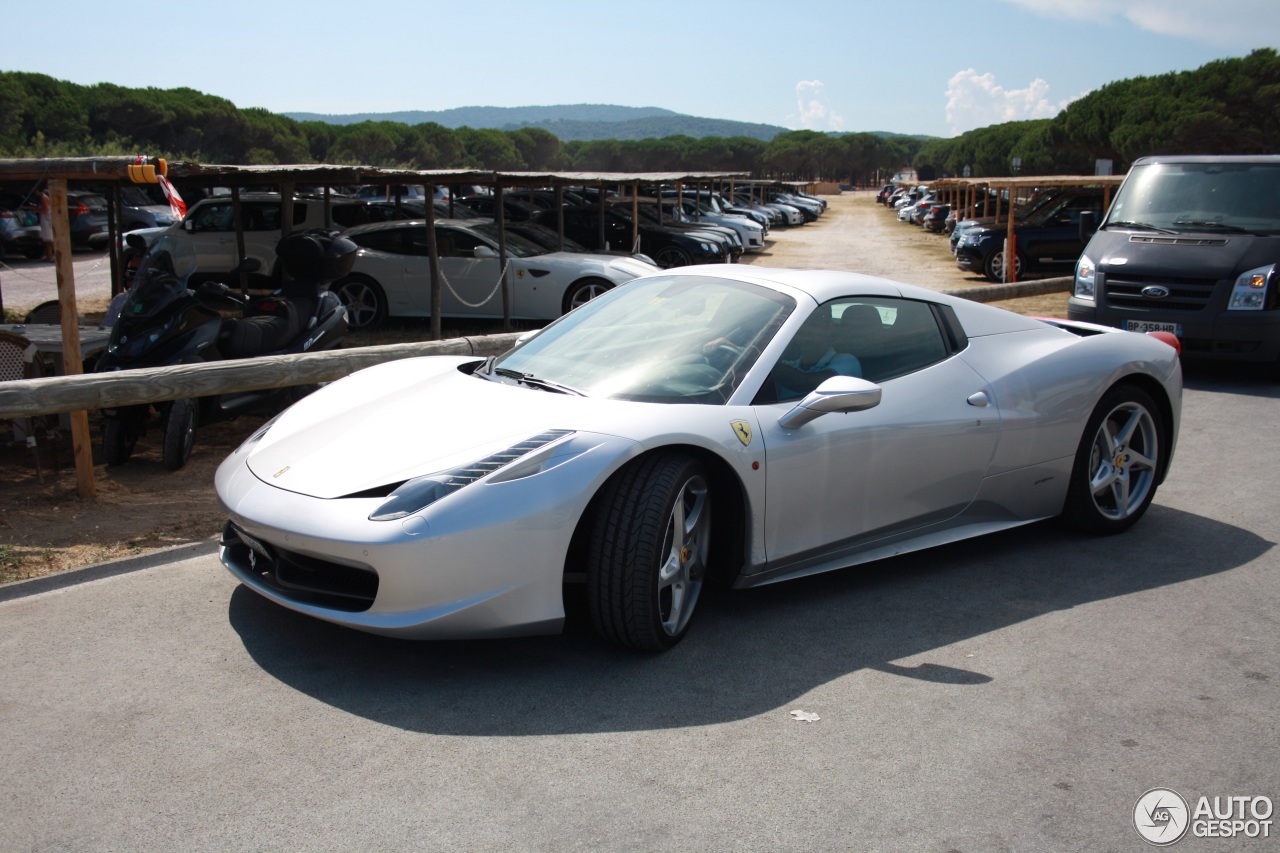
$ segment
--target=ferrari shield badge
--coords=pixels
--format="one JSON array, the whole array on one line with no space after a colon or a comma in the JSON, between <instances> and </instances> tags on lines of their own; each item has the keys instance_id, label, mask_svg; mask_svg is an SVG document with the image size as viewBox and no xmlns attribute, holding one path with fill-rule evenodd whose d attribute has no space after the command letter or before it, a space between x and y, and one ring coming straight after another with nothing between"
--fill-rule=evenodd
<instances>
[{"instance_id":1,"label":"ferrari shield badge","mask_svg":"<svg viewBox=\"0 0 1280 853\"><path fill-rule=\"evenodd\" d=\"M737 420L730 423L735 434L744 446L749 446L752 438L752 432L750 424L746 421L742 420Z\"/></svg>"}]
</instances>

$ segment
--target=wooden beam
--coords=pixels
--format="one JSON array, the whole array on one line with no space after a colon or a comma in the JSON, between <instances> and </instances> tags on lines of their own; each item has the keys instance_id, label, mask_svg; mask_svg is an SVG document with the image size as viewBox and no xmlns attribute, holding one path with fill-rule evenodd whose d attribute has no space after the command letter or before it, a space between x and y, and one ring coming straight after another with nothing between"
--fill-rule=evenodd
<instances>
[{"instance_id":1,"label":"wooden beam","mask_svg":"<svg viewBox=\"0 0 1280 853\"><path fill-rule=\"evenodd\" d=\"M516 333L286 355L282 355L29 380L0 382L0 419L146 404L172 400L334 381L360 369L388 361L430 355L486 356L499 354L511 348L522 333Z\"/></svg>"}]
</instances>

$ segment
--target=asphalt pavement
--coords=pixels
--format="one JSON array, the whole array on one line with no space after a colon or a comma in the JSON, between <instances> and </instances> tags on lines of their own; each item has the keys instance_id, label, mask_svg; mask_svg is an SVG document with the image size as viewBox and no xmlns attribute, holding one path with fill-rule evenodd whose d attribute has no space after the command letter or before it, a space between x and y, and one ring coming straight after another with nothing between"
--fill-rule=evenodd
<instances>
[{"instance_id":1,"label":"asphalt pavement","mask_svg":"<svg viewBox=\"0 0 1280 853\"><path fill-rule=\"evenodd\" d=\"M205 548L93 569L7 591L0 599L0 769L0 850L621 850L1094 851L1151 849L1135 829L1134 805L1150 788L1171 788L1194 809L1200 797L1280 799L1280 566L1275 479L1280 453L1272 434L1280 387L1266 377L1214 372L1189 376L1181 438L1171 474L1145 520L1123 536L1089 539L1049 522L825 576L708 598L684 643L663 656L640 655L603 645L579 619L559 638L415 644L351 632L293 614L240 587ZM1248 838L1243 827L1235 838L1183 837L1176 850L1277 850L1276 836Z\"/></svg>"}]
</instances>

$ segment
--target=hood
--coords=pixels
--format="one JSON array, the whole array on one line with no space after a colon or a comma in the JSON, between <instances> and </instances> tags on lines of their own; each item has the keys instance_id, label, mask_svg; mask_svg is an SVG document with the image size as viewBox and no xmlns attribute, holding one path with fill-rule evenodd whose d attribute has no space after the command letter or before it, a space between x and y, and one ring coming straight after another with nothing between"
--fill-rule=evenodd
<instances>
[{"instance_id":1,"label":"hood","mask_svg":"<svg viewBox=\"0 0 1280 853\"><path fill-rule=\"evenodd\" d=\"M260 480L279 488L324 499L337 498L473 462L531 436L550 429L580 429L600 401L486 381L459 371L459 365L475 362L476 358L440 356L400 360L369 368L315 392L286 411L248 454L247 465Z\"/></svg>"},{"instance_id":2,"label":"hood","mask_svg":"<svg viewBox=\"0 0 1280 853\"><path fill-rule=\"evenodd\" d=\"M1085 251L1094 261L1100 271L1109 275L1124 276L1145 275L1168 276L1171 268L1176 268L1178 277L1215 280L1234 279L1240 272L1273 264L1280 248L1280 237L1245 234L1231 234L1198 232L1176 235L1161 235L1148 232L1131 232L1114 229L1096 232Z\"/></svg>"}]
</instances>

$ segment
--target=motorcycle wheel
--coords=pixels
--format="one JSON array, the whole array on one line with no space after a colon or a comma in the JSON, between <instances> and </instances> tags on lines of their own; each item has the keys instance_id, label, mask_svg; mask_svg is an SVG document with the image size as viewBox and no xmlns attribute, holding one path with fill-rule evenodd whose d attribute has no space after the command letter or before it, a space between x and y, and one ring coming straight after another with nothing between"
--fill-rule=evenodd
<instances>
[{"instance_id":1,"label":"motorcycle wheel","mask_svg":"<svg viewBox=\"0 0 1280 853\"><path fill-rule=\"evenodd\" d=\"M138 439L138 431L131 418L120 416L104 417L103 426L103 443L105 462L108 466L118 466L128 463Z\"/></svg>"},{"instance_id":2,"label":"motorcycle wheel","mask_svg":"<svg viewBox=\"0 0 1280 853\"><path fill-rule=\"evenodd\" d=\"M164 467L169 470L178 470L186 464L192 451L197 423L197 401L193 399L179 399L172 403L164 420L162 460Z\"/></svg>"}]
</instances>

